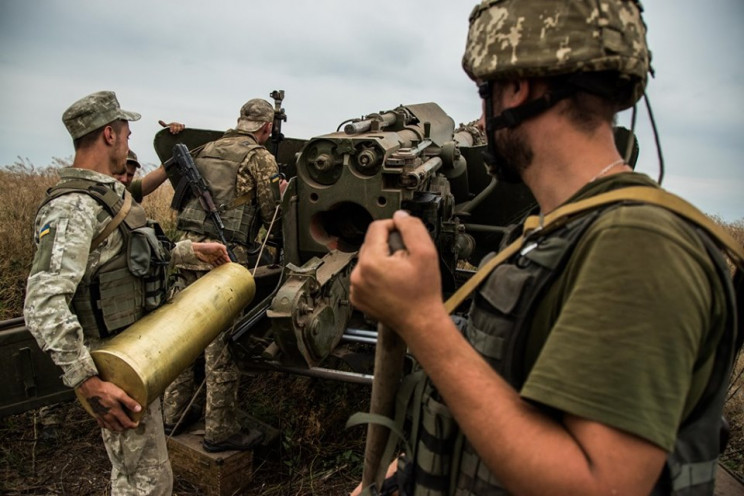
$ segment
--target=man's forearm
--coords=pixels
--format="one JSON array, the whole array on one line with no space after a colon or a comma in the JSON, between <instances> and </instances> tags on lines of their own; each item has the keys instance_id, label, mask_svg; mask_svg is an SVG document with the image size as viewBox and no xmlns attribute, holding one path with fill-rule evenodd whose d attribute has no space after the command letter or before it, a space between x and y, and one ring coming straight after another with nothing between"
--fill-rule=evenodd
<instances>
[{"instance_id":1,"label":"man's forearm","mask_svg":"<svg viewBox=\"0 0 744 496\"><path fill-rule=\"evenodd\" d=\"M592 494L617 490L621 493L649 492L664 459L663 451L642 440L596 423L570 416L571 422L557 422L526 401L475 351L450 322L442 308L440 312L428 312L429 318L417 325L419 332L406 332L408 346L441 393L463 432L487 466L510 492L522 494ZM627 456L643 460L647 468L628 467ZM630 471L626 475L618 466Z\"/></svg>"},{"instance_id":2,"label":"man's forearm","mask_svg":"<svg viewBox=\"0 0 744 496\"><path fill-rule=\"evenodd\" d=\"M167 178L167 174L164 166L161 166L144 176L142 180L142 195L147 196L160 186Z\"/></svg>"}]
</instances>

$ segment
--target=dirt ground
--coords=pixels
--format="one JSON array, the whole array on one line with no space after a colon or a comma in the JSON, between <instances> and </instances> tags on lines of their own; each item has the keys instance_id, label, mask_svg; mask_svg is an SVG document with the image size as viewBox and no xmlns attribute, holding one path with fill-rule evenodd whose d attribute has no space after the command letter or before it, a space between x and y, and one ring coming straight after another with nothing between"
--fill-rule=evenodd
<instances>
[{"instance_id":1,"label":"dirt ground","mask_svg":"<svg viewBox=\"0 0 744 496\"><path fill-rule=\"evenodd\" d=\"M265 423L280 430L280 436L272 445L254 454L254 476L244 494L272 496L345 495L360 481L363 455L364 428L343 429L346 420L354 411L367 411L370 387L267 372L244 378L241 386L240 399L243 410ZM65 428L57 431L55 437L48 437L40 425L38 409L0 419L0 495L108 495L110 465L96 424L75 401L61 405L60 412ZM722 460L734 476L744 481L744 439L741 418L736 418L728 448ZM175 477L173 495L180 496L204 494L199 489L182 478ZM742 412L729 402L728 414L735 417Z\"/></svg>"},{"instance_id":2,"label":"dirt ground","mask_svg":"<svg viewBox=\"0 0 744 496\"><path fill-rule=\"evenodd\" d=\"M244 494L274 496L297 495L346 495L361 478L364 429L360 427L344 430L346 420L353 412L368 409L369 387L274 373L263 373L244 380L241 386L241 407L251 415L281 431L279 438L271 446L254 454L254 477ZM0 419L0 495L109 495L110 464L100 437L100 429L76 402L62 404L60 411L65 428L57 430L57 437L48 437L40 426L38 409ZM203 494L199 489L177 476L174 481L174 495L179 496Z\"/></svg>"}]
</instances>

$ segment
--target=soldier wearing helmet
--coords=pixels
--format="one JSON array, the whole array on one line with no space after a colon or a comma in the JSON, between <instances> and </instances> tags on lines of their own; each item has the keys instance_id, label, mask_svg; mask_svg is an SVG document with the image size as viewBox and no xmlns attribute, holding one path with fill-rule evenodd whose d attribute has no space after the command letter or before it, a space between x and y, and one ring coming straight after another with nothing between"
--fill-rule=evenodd
<instances>
[{"instance_id":1,"label":"soldier wearing helmet","mask_svg":"<svg viewBox=\"0 0 744 496\"><path fill-rule=\"evenodd\" d=\"M488 0L473 9L462 66L478 86L483 102L490 170L502 180L525 182L541 209L520 246L491 269L473 291L467 324L456 327L442 303L436 251L422 222L402 212L370 226L351 280L351 301L357 308L395 330L404 340L421 368L403 381L397 404L406 404L408 448L390 468L385 486L396 486L401 494L711 494L720 446L721 412L736 342L736 299L720 252L698 226L650 200L621 201L631 188L648 197L663 193L652 178L633 172L615 147L611 125L616 112L633 105L644 93L650 59L639 2L627 0L576 0L552 1ZM389 253L388 238L391 231L399 230L408 252ZM564 222L543 226L552 214ZM620 199L609 202L607 192Z\"/></svg>"}]
</instances>

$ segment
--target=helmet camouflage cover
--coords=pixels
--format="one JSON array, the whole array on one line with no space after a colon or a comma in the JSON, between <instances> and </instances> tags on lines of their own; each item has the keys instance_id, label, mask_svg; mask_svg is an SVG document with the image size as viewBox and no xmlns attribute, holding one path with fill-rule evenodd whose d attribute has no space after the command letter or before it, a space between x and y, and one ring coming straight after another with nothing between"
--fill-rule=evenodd
<instances>
[{"instance_id":1,"label":"helmet camouflage cover","mask_svg":"<svg viewBox=\"0 0 744 496\"><path fill-rule=\"evenodd\" d=\"M622 101L623 108L633 105L643 94L650 65L650 55L646 42L646 27L641 16L642 6L635 0L483 0L470 15L470 26L462 67L472 79L478 81L519 78L545 77L584 72L615 71L633 85L631 101Z\"/></svg>"}]
</instances>

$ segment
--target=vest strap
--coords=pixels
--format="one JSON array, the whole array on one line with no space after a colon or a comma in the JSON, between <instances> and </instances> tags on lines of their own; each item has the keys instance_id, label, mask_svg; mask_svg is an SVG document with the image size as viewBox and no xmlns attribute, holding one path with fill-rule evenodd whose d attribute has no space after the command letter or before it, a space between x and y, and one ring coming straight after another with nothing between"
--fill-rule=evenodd
<instances>
[{"instance_id":1,"label":"vest strap","mask_svg":"<svg viewBox=\"0 0 744 496\"><path fill-rule=\"evenodd\" d=\"M121 208L108 224L106 226L102 232L92 240L90 250L94 249L110 235L122 222L130 211L133 200L131 194L127 191L125 191L124 198L124 202Z\"/></svg>"},{"instance_id":2,"label":"vest strap","mask_svg":"<svg viewBox=\"0 0 744 496\"><path fill-rule=\"evenodd\" d=\"M530 216L523 222L523 235L500 252L480 269L445 302L445 307L449 313L453 312L495 268L520 250L531 234L539 232L549 232L561 227L577 215L609 204L621 202L634 202L662 207L680 216L705 230L738 267L744 269L744 248L731 236L691 204L677 196L662 189L645 186L623 188L605 193L577 202L565 205L544 216Z\"/></svg>"},{"instance_id":3,"label":"vest strap","mask_svg":"<svg viewBox=\"0 0 744 496\"><path fill-rule=\"evenodd\" d=\"M408 445L407 439L394 420L388 417L383 415L365 412L357 412L350 416L346 423L345 428L349 428L354 426L371 423L381 425L387 428L400 439L403 440L406 446L406 452L410 452ZM384 470L387 470L387 465L384 465ZM390 459L384 461L390 462Z\"/></svg>"}]
</instances>

